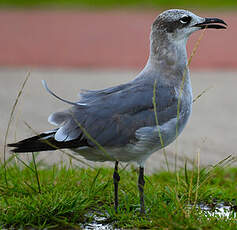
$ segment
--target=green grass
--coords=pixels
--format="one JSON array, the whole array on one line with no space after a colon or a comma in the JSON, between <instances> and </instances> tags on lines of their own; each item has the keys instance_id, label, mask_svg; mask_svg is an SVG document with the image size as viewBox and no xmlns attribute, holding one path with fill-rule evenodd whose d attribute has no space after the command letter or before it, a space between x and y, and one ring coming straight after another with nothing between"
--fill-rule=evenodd
<instances>
[{"instance_id":1,"label":"green grass","mask_svg":"<svg viewBox=\"0 0 237 230\"><path fill-rule=\"evenodd\" d=\"M50 0L52 1L44 0L37 0L33 1L27 0L1 0L0 5L2 7L73 7L96 8L114 8L121 7L144 8L158 8L156 9L162 8L173 7L171 8L178 7L193 8L197 7L213 9L221 9L226 8L232 9L233 7L237 7L237 3L236 0L228 0L224 1L208 0L209 1L201 0L197 1L181 0L180 1L172 0L166 1L168 0L119 0L121 1L113 0Z\"/></svg>"},{"instance_id":2,"label":"green grass","mask_svg":"<svg viewBox=\"0 0 237 230\"><path fill-rule=\"evenodd\" d=\"M20 163L10 163L7 167L7 186L3 176L0 179L0 227L5 228L9 227L22 228L33 227L39 229L48 228L77 229L88 223L92 222L96 215L104 218L101 223L122 228L191 229L237 229L237 221L234 217L229 218L207 217L199 210L195 208L186 208L190 205L201 203L213 204L213 202L225 201L236 207L237 203L237 168L221 168L217 167L208 171L206 168L200 171L196 168L190 171L182 170L176 173L172 172L158 172L150 176L146 176L145 195L146 208L147 212L145 216L141 217L138 210L139 206L139 197L137 187L137 173L135 169L125 170L120 171L121 180L119 186L119 211L117 215L114 211L113 204L113 189L112 176L113 170L108 168L94 169L87 169L77 168L73 166L56 166L48 167L40 162L35 165L33 160L29 166L20 167ZM4 167L0 166L0 175L4 174ZM36 166L37 170L38 174L36 174L35 167ZM38 185L37 178L40 180Z\"/></svg>"}]
</instances>

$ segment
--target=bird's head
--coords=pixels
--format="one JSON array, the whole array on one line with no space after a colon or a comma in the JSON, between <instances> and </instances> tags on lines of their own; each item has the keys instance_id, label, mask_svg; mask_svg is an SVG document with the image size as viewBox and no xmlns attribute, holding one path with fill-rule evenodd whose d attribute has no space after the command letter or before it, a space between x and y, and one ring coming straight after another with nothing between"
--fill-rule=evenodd
<instances>
[{"instance_id":1,"label":"bird's head","mask_svg":"<svg viewBox=\"0 0 237 230\"><path fill-rule=\"evenodd\" d=\"M222 20L217 18L203 18L198 16L187 10L172 9L163 12L157 17L152 25L152 31L156 34L165 34L169 37L167 38L178 41L179 40L186 40L190 36L189 35L198 30L206 28L221 29L226 29L227 24Z\"/></svg>"}]
</instances>

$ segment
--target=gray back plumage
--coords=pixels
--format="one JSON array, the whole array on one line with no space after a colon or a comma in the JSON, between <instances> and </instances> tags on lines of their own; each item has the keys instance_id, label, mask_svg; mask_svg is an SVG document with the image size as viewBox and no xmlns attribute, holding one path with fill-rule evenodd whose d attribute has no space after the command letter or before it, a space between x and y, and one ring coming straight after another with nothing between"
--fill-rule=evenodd
<instances>
[{"instance_id":1,"label":"gray back plumage","mask_svg":"<svg viewBox=\"0 0 237 230\"><path fill-rule=\"evenodd\" d=\"M61 141L67 141L75 139L81 136L84 138L89 139L88 138L79 127L80 125L99 143L104 146L122 146L134 141L136 130L143 127L156 125L153 101L153 89L156 88L155 93L159 124L161 125L173 118L177 116L177 107L178 99L177 92L174 87L157 81L154 87L155 82L144 79L143 81L135 80L131 83L125 84L120 86L98 91L91 91L82 93L82 99L78 102L85 104L82 106L74 106L70 109L64 112L66 114L63 126L60 128L55 136L56 140ZM54 113L49 120L56 121L58 116L62 116L62 113ZM90 145L94 146L94 144L89 140Z\"/></svg>"}]
</instances>

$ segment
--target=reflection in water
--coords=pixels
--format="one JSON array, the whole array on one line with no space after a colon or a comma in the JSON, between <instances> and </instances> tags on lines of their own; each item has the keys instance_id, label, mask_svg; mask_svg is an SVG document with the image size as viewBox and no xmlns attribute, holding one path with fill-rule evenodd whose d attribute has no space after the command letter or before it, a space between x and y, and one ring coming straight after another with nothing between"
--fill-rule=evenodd
<instances>
[{"instance_id":1,"label":"reflection in water","mask_svg":"<svg viewBox=\"0 0 237 230\"><path fill-rule=\"evenodd\" d=\"M116 230L116 228L113 228L113 225L107 221L109 219L103 215L101 216L99 212L97 216L96 213L90 213L89 212L88 217L93 217L93 221L83 226L83 229L88 230Z\"/></svg>"},{"instance_id":2,"label":"reflection in water","mask_svg":"<svg viewBox=\"0 0 237 230\"><path fill-rule=\"evenodd\" d=\"M225 217L229 218L232 217L237 218L236 206L232 206L229 204L222 203L218 203L213 206L205 204L200 204L196 206L206 213L206 215L214 216L219 217Z\"/></svg>"},{"instance_id":3,"label":"reflection in water","mask_svg":"<svg viewBox=\"0 0 237 230\"><path fill-rule=\"evenodd\" d=\"M204 212L207 217L210 216L214 216L218 218L229 218L234 217L232 218L237 218L237 206L234 206L230 204L227 204L224 202L220 203L214 203L210 205L208 204L199 204L195 206L198 208L199 210L199 208ZM106 217L100 213L90 213L89 212L88 217L93 217L93 221L83 226L83 229L90 230L115 230L118 228L114 228L112 222L108 223L108 217ZM192 208L191 204L188 208Z\"/></svg>"}]
</instances>

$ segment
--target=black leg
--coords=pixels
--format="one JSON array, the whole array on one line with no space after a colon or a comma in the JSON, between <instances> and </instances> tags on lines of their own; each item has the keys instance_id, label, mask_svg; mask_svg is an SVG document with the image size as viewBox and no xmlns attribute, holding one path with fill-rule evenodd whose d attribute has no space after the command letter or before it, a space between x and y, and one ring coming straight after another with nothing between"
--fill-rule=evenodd
<instances>
[{"instance_id":1,"label":"black leg","mask_svg":"<svg viewBox=\"0 0 237 230\"><path fill-rule=\"evenodd\" d=\"M144 169L143 167L139 167L139 173L138 182L138 186L140 198L140 212L141 214L145 214L144 196L144 187L145 183L144 178Z\"/></svg>"},{"instance_id":2,"label":"black leg","mask_svg":"<svg viewBox=\"0 0 237 230\"><path fill-rule=\"evenodd\" d=\"M118 206L118 184L120 180L120 177L118 171L118 161L116 161L115 164L114 172L113 175L114 189L115 202L114 203L115 211L117 214Z\"/></svg>"}]
</instances>

